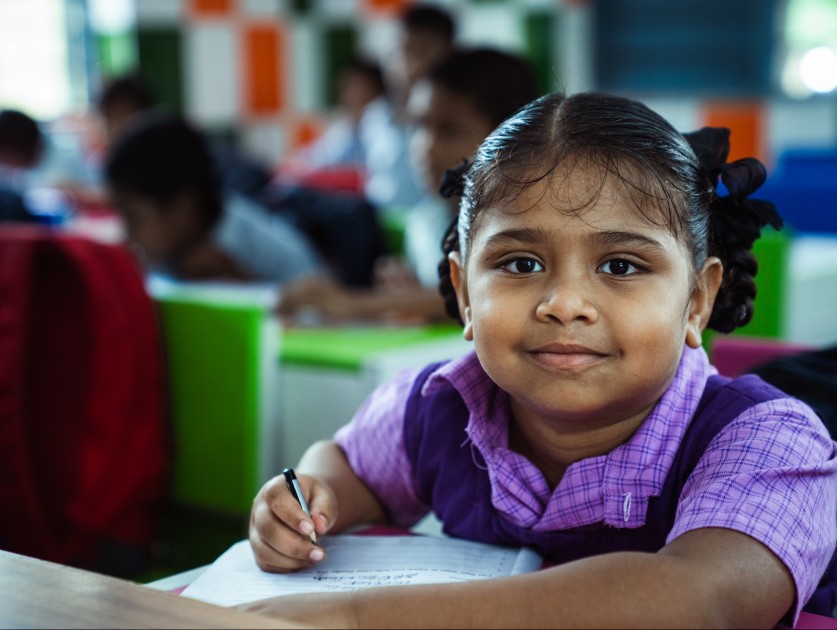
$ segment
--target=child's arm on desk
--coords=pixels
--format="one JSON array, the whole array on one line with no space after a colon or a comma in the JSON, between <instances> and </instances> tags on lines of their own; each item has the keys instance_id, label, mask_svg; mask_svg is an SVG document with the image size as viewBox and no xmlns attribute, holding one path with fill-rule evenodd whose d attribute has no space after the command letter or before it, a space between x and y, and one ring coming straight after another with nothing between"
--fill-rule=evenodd
<instances>
[{"instance_id":1,"label":"child's arm on desk","mask_svg":"<svg viewBox=\"0 0 837 630\"><path fill-rule=\"evenodd\" d=\"M792 578L779 559L755 539L729 529L705 528L683 534L656 554L627 552L600 555L537 572L506 578L453 584L393 587L272 599L243 606L249 610L303 621L321 627L395 628L400 627L547 627L558 628L597 627L773 627L793 603L795 591Z\"/></svg>"},{"instance_id":2,"label":"child's arm on desk","mask_svg":"<svg viewBox=\"0 0 837 630\"><path fill-rule=\"evenodd\" d=\"M424 287L416 283L396 288L388 287L379 287L367 289L352 289L341 286L331 280L316 277L302 279L287 285L283 288L277 308L277 313L291 321L302 313L309 315L312 310L326 322L365 321L395 321L422 322L445 321L449 319L445 311L444 301L436 289Z\"/></svg>"},{"instance_id":3,"label":"child's arm on desk","mask_svg":"<svg viewBox=\"0 0 837 630\"><path fill-rule=\"evenodd\" d=\"M295 470L311 512L311 521L307 518L287 486L284 477L280 475L270 480L261 488L254 501L250 516L249 537L258 566L266 571L285 572L300 569L324 558L322 549L313 545L308 536L312 522L318 536L328 532L338 532L356 524L386 522L386 513L376 498L352 471L341 449L333 441L324 441L313 444L306 452Z\"/></svg>"}]
</instances>

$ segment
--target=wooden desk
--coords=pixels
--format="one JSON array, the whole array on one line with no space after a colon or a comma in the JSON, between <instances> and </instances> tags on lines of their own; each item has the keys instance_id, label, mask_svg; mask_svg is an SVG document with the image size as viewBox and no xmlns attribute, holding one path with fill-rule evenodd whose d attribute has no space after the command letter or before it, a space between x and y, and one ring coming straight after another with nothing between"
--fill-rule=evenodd
<instances>
[{"instance_id":1,"label":"wooden desk","mask_svg":"<svg viewBox=\"0 0 837 630\"><path fill-rule=\"evenodd\" d=\"M0 627L15 628L293 628L306 627L232 609L223 608L118 579L3 551L0 551Z\"/></svg>"}]
</instances>

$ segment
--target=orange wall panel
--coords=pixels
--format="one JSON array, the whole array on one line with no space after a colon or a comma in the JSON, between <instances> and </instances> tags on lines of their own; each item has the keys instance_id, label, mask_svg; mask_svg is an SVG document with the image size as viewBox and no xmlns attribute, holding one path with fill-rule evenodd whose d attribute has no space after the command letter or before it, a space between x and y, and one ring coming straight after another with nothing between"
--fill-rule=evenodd
<instances>
[{"instance_id":1,"label":"orange wall panel","mask_svg":"<svg viewBox=\"0 0 837 630\"><path fill-rule=\"evenodd\" d=\"M242 76L245 82L244 89L244 104L245 114L256 115L267 115L276 114L284 107L285 79L283 72L284 62L284 35L279 26L274 24L253 24L245 27L243 35L243 63Z\"/></svg>"},{"instance_id":2,"label":"orange wall panel","mask_svg":"<svg viewBox=\"0 0 837 630\"><path fill-rule=\"evenodd\" d=\"M729 162L745 157L756 157L764 162L768 162L767 145L764 104L760 101L736 101L734 102L706 102L702 108L702 126L725 127L731 129Z\"/></svg>"},{"instance_id":3,"label":"orange wall panel","mask_svg":"<svg viewBox=\"0 0 837 630\"><path fill-rule=\"evenodd\" d=\"M399 13L412 4L413 4L413 0L364 0L363 7L364 11L368 14L378 14L382 13L386 14Z\"/></svg>"},{"instance_id":4,"label":"orange wall panel","mask_svg":"<svg viewBox=\"0 0 837 630\"><path fill-rule=\"evenodd\" d=\"M198 18L203 17L221 17L229 15L232 10L234 2L233 0L191 0L189 9L191 15Z\"/></svg>"}]
</instances>

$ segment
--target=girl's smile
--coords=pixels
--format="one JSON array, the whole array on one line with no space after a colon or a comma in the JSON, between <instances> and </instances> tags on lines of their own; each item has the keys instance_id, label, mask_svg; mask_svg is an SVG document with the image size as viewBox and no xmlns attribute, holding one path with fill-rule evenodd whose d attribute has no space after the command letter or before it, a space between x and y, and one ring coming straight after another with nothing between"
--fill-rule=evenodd
<instances>
[{"instance_id":1,"label":"girl's smile","mask_svg":"<svg viewBox=\"0 0 837 630\"><path fill-rule=\"evenodd\" d=\"M534 361L549 369L564 370L583 370L595 366L608 359L608 355L579 344L557 343L550 343L530 351L531 356Z\"/></svg>"}]
</instances>

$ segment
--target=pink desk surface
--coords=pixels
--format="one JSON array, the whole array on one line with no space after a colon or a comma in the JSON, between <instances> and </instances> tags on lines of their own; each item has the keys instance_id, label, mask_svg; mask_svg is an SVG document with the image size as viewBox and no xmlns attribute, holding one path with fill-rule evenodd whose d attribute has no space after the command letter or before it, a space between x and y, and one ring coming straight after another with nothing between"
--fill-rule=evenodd
<instances>
[{"instance_id":1,"label":"pink desk surface","mask_svg":"<svg viewBox=\"0 0 837 630\"><path fill-rule=\"evenodd\" d=\"M803 612L801 613L797 623L794 627L795 630L803 630L837 629L837 619Z\"/></svg>"}]
</instances>

